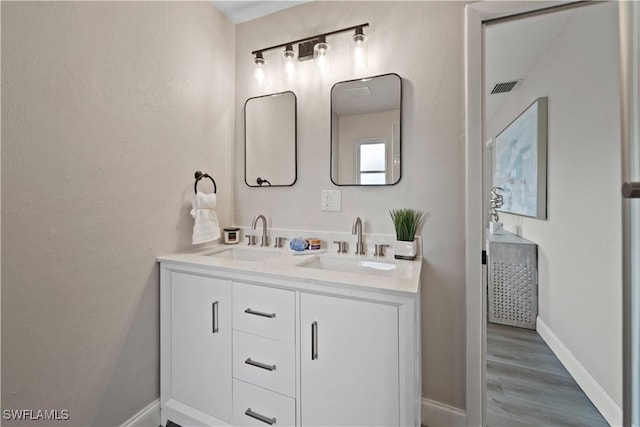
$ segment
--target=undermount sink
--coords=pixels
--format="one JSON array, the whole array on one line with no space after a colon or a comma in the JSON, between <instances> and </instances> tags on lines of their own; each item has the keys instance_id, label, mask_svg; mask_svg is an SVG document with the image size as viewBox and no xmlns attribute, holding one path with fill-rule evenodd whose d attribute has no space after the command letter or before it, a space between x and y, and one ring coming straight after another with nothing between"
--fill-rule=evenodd
<instances>
[{"instance_id":1,"label":"undermount sink","mask_svg":"<svg viewBox=\"0 0 640 427\"><path fill-rule=\"evenodd\" d=\"M298 265L301 267L318 269L322 270L335 271L382 276L393 275L398 265L393 261L384 261L349 258L326 257L320 256Z\"/></svg>"},{"instance_id":2,"label":"undermount sink","mask_svg":"<svg viewBox=\"0 0 640 427\"><path fill-rule=\"evenodd\" d=\"M261 261L274 256L273 252L256 249L257 250L234 248L229 248L221 251L208 254L210 256L227 259L239 260L246 261Z\"/></svg>"}]
</instances>

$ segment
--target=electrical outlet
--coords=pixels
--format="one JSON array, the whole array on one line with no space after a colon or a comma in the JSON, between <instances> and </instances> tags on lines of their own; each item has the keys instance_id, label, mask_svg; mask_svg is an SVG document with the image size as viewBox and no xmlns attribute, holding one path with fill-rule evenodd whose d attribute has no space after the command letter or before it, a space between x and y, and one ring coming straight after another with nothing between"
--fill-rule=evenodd
<instances>
[{"instance_id":1,"label":"electrical outlet","mask_svg":"<svg viewBox=\"0 0 640 427\"><path fill-rule=\"evenodd\" d=\"M337 190L321 190L321 211L341 211L341 191Z\"/></svg>"}]
</instances>

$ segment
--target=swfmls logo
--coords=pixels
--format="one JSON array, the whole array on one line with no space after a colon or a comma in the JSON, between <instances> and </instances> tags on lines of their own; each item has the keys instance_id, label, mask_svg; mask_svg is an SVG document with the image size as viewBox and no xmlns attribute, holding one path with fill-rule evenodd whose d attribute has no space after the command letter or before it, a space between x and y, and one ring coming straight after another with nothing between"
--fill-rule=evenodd
<instances>
[{"instance_id":1,"label":"swfmls logo","mask_svg":"<svg viewBox=\"0 0 640 427\"><path fill-rule=\"evenodd\" d=\"M12 409L5 409L3 412L3 420L19 420L42 421L54 421L52 420L60 421L60 420L64 421L69 419L69 410L64 409L60 410L56 409L49 410L45 409L45 410L40 409L36 410L28 409L20 409L16 410Z\"/></svg>"}]
</instances>

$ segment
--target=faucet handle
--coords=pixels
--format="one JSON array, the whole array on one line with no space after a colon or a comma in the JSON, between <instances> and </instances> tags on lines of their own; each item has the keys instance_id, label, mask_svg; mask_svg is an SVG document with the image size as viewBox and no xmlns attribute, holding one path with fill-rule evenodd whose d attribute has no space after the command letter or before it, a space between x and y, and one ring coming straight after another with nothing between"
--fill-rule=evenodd
<instances>
[{"instance_id":1,"label":"faucet handle","mask_svg":"<svg viewBox=\"0 0 640 427\"><path fill-rule=\"evenodd\" d=\"M256 245L256 241L255 237L257 237L254 235L245 235L245 236L248 240L248 241L247 245L250 246Z\"/></svg>"},{"instance_id":2,"label":"faucet handle","mask_svg":"<svg viewBox=\"0 0 640 427\"><path fill-rule=\"evenodd\" d=\"M283 246L283 241L284 241L288 239L285 237L275 237L274 240L275 240L274 244L274 248L282 248Z\"/></svg>"},{"instance_id":3,"label":"faucet handle","mask_svg":"<svg viewBox=\"0 0 640 427\"><path fill-rule=\"evenodd\" d=\"M343 254L347 252L347 247L346 249L347 243L346 241L334 241L332 242L338 245L337 253L343 253Z\"/></svg>"},{"instance_id":4,"label":"faucet handle","mask_svg":"<svg viewBox=\"0 0 640 427\"><path fill-rule=\"evenodd\" d=\"M375 244L375 249L374 256L377 257L383 257L385 256L384 252L384 248L389 247L391 246L388 244Z\"/></svg>"}]
</instances>

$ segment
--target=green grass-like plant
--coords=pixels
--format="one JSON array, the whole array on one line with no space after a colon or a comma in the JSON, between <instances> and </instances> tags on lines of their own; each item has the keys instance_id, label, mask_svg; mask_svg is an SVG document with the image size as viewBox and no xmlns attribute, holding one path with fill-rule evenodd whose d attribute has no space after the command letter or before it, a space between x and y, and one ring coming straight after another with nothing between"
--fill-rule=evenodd
<instances>
[{"instance_id":1,"label":"green grass-like plant","mask_svg":"<svg viewBox=\"0 0 640 427\"><path fill-rule=\"evenodd\" d=\"M406 209L401 209L391 210L390 214L395 227L396 235L398 241L405 241L409 242L414 241L415 235L418 228L423 217L423 211L408 208Z\"/></svg>"}]
</instances>

